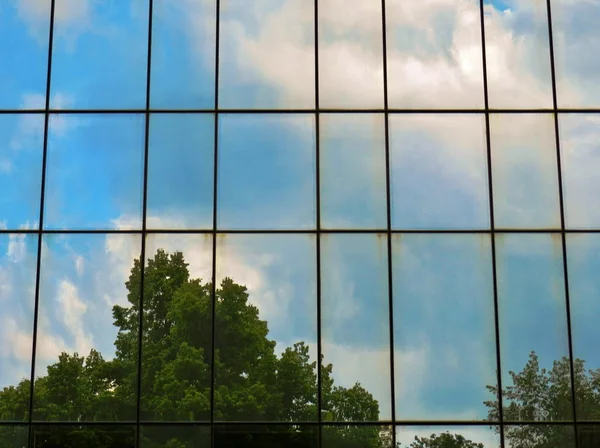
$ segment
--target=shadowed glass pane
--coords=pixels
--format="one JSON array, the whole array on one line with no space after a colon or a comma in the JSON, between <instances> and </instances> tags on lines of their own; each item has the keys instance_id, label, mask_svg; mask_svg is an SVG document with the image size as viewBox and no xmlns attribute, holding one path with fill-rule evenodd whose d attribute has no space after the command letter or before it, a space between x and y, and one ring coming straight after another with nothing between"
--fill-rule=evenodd
<instances>
[{"instance_id":1,"label":"shadowed glass pane","mask_svg":"<svg viewBox=\"0 0 600 448\"><path fill-rule=\"evenodd\" d=\"M68 425L52 426L35 425L32 431L31 438L31 447L36 448L75 447L83 446L93 448L134 448L136 445L136 439L135 426L123 425L116 426L100 425L91 425L87 426L77 425L72 426Z\"/></svg>"},{"instance_id":2,"label":"shadowed glass pane","mask_svg":"<svg viewBox=\"0 0 600 448\"><path fill-rule=\"evenodd\" d=\"M184 426L180 425L174 426L161 425L159 426L143 426L141 429L141 448L183 447L204 448L211 448L211 431L209 426L199 426L195 425L189 426Z\"/></svg>"},{"instance_id":3,"label":"shadowed glass pane","mask_svg":"<svg viewBox=\"0 0 600 448\"><path fill-rule=\"evenodd\" d=\"M214 446L254 448L282 447L291 448L318 448L318 426L266 425L221 425L215 426L215 435Z\"/></svg>"}]
</instances>

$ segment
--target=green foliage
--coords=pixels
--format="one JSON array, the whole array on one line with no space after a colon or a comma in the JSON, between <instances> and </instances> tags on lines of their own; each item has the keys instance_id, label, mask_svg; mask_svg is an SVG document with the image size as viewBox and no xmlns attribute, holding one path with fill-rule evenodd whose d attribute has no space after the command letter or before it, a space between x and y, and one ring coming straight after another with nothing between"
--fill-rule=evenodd
<instances>
[{"instance_id":1,"label":"green foliage","mask_svg":"<svg viewBox=\"0 0 600 448\"><path fill-rule=\"evenodd\" d=\"M509 372L512 382L503 392L503 412L505 420L516 421L533 421L552 422L572 420L572 390L569 358L565 357L554 362L550 370L540 367L539 360L535 352L531 352L527 363L520 373ZM574 433L569 427L535 424L537 425L513 425L505 427L505 438L512 448L553 448L559 446L574 446ZM573 361L578 420L600 420L600 370L586 370L584 360L577 359ZM489 420L498 420L498 401L485 402L489 409L488 416ZM497 397L498 390L496 387L488 386L489 390Z\"/></svg>"},{"instance_id":2,"label":"green foliage","mask_svg":"<svg viewBox=\"0 0 600 448\"><path fill-rule=\"evenodd\" d=\"M446 433L443 433L438 435L434 434L427 438L415 436L415 441L411 443L410 448L484 448L484 444L474 442L463 437L462 435Z\"/></svg>"},{"instance_id":3,"label":"green foliage","mask_svg":"<svg viewBox=\"0 0 600 448\"><path fill-rule=\"evenodd\" d=\"M318 421L317 363L310 360L308 345L301 341L288 348L278 357L275 352L275 341L269 339L268 323L260 319L258 308L250 303L247 288L226 277L217 288L214 304L211 297L212 285L190 277L188 266L181 252L171 254L159 249L144 268L142 336L142 362L140 391L141 419L148 421L210 421L212 342L212 309L215 309L215 354L214 418L218 421L277 421L290 423L276 428L259 426L252 429L262 435L254 437L259 445L247 440L231 446L283 446L306 441L308 436L291 423L295 421ZM94 349L86 356L64 353L35 382L34 419L44 421L86 422L91 421L135 421L137 413L138 376L138 337L140 321L141 261L135 259L126 287L128 306L113 306L113 318L117 331L114 360L106 360ZM322 365L322 412L324 420L349 421L379 420L379 405L371 394L358 384L348 389L335 385L332 377L333 365ZM114 432L99 428L64 426L61 431L35 433L38 446L126 446L133 436L128 432ZM381 447L386 437L379 430L350 424L327 433L328 447ZM24 380L15 387L9 387L0 392L0 415L4 419L27 421L30 383ZM144 446L171 448L196 447L197 434L174 427L141 434ZM0 447L11 437L6 429L0 436Z\"/></svg>"}]
</instances>

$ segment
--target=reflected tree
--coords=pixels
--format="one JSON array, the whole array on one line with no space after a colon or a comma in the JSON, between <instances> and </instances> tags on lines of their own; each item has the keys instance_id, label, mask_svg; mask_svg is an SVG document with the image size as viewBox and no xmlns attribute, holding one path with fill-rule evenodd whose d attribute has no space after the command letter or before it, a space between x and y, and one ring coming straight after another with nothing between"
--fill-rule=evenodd
<instances>
[{"instance_id":1,"label":"reflected tree","mask_svg":"<svg viewBox=\"0 0 600 448\"><path fill-rule=\"evenodd\" d=\"M225 434L223 443L233 447L310 446L314 437L296 422L317 422L320 413L324 426L322 436L325 447L392 448L392 429L385 427L356 424L352 422L379 421L379 405L370 392L359 384L346 388L335 384L332 364L323 363L321 373L321 410L318 406L317 363L311 358L309 346L300 340L277 355L275 341L270 340L267 322L260 319L258 308L250 303L247 288L226 277L215 290L216 296L212 301L212 284L190 277L189 268L181 252L169 253L159 249L148 261L144 271L143 298L141 383L138 388L138 359L140 316L140 299L142 292L141 261L135 260L127 283L127 306L113 306L114 325L117 329L114 358L107 360L94 348L87 356L64 353L35 382L33 420L74 422L60 430L44 428L34 431L36 447L74 446L99 447L131 447L135 437L132 429L77 425L77 422L136 421L139 389L141 420L146 421L183 421L210 422L212 366L214 360L214 417L216 421L256 422L234 436ZM510 372L511 383L502 391L505 421L555 422L572 419L570 364L568 357L555 361L551 369L541 368L537 355L533 351L521 373ZM562 426L538 425L506 425L505 439L512 448L549 448L572 446L574 435ZM584 361L577 359L574 363L578 418L588 420L600 420L600 370L586 370ZM0 419L19 422L28 421L30 380L0 390ZM184 448L196 446L195 433L176 426L163 426L160 430L142 432L143 447L156 448ZM408 448L480 448L484 446L457 434L444 433L415 438ZM15 446L16 437L23 438L22 427L0 426L0 447ZM489 425L498 420L498 401L487 401ZM498 396L498 387L487 386L493 396ZM215 344L212 354L213 307ZM276 427L262 422L279 421Z\"/></svg>"},{"instance_id":2,"label":"reflected tree","mask_svg":"<svg viewBox=\"0 0 600 448\"><path fill-rule=\"evenodd\" d=\"M505 421L559 422L573 420L572 388L569 357L554 361L551 369L541 368L537 354L531 351L527 364L520 373L509 372L512 383L502 391L503 403L503 415ZM536 424L534 425L507 425L504 431L506 441L513 448L548 448L574 446L574 433L567 426ZM587 370L582 359L573 360L577 418L581 420L600 420L600 369ZM498 401L485 402L489 409L488 419L498 421ZM498 387L488 386L489 390L497 397Z\"/></svg>"},{"instance_id":3,"label":"reflected tree","mask_svg":"<svg viewBox=\"0 0 600 448\"><path fill-rule=\"evenodd\" d=\"M410 446L410 448L485 448L482 443L477 443L467 439L461 435L448 433L444 433L437 435L433 434L429 437L421 437L415 436L415 441Z\"/></svg>"},{"instance_id":4,"label":"reflected tree","mask_svg":"<svg viewBox=\"0 0 600 448\"><path fill-rule=\"evenodd\" d=\"M86 356L64 353L35 382L33 419L41 421L88 422L135 421L137 415L140 300L143 286L142 359L139 388L142 421L209 421L211 397L211 362L215 368L214 417L216 421L283 421L286 431L279 425L277 432L276 444L263 446L286 446L285 436L294 441L300 430L292 422L318 420L317 362L310 358L308 344L299 342L288 348L279 356L275 352L275 341L268 339L268 323L260 318L258 308L250 303L247 288L226 277L218 286L214 303L215 350L212 354L212 285L190 277L189 268L181 252L169 253L160 250L146 263L143 285L140 259L135 260L127 283L127 306L113 306L114 325L117 329L114 359L106 360L94 349ZM379 405L372 395L358 383L349 389L334 384L332 364L323 364L321 372L322 386L322 418L326 421L348 422L369 420L378 421ZM85 447L129 446L131 435L126 433L114 436L100 428L78 427L71 431L42 435L35 441L38 447L66 446L74 440L85 440ZM389 447L389 432L349 423L328 434L328 446ZM26 421L28 416L30 381L24 380L17 385L5 388L0 393L0 417L6 420ZM186 438L178 427L165 428L143 443L149 447L195 447L193 438ZM271 432L272 425L253 425L253 431ZM247 440L242 446L253 446ZM57 438L64 438L62 446ZM4 433L5 441L11 435Z\"/></svg>"}]
</instances>

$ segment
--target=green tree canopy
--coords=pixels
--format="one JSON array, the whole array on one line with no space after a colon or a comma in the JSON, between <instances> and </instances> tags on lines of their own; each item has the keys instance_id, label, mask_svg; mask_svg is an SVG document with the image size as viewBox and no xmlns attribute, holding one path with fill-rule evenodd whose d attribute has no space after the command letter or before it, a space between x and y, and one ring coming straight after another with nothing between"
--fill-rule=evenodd
<instances>
[{"instance_id":1,"label":"green tree canopy","mask_svg":"<svg viewBox=\"0 0 600 448\"><path fill-rule=\"evenodd\" d=\"M132 447L135 439L134 426L77 425L78 422L135 422L137 417L137 396L140 391L140 416L143 421L160 422L179 421L210 422L212 366L214 360L214 421L245 422L215 430L216 446L245 447L311 447L317 444L316 426L299 426L293 422L317 422L321 412L323 447L392 448L391 428L354 424L379 419L379 403L359 382L348 388L335 384L332 364L321 363L321 410L318 409L317 363L310 358L308 345L301 340L277 354L275 341L270 340L267 322L260 319L259 309L250 302L246 287L229 278L223 279L216 289L213 302L211 284L191 277L182 252L169 253L159 249L147 262L144 271L143 295L142 368L138 374L138 357L142 269L140 260L135 259L127 283L127 306L113 306L113 319L117 332L114 358L107 360L94 348L86 355L64 353L35 381L33 420L74 423L53 428L36 426L35 446L40 448L61 447ZM551 369L541 368L537 355L533 351L521 373L510 372L510 383L502 390L504 420L553 422L573 419L569 358L555 361ZM573 447L574 434L568 426L537 425L505 426L505 439L512 448L540 448ZM189 448L211 443L208 427L166 426L143 428L141 438L144 448ZM574 363L578 419L600 420L600 370L586 370L584 361L577 359ZM29 421L30 380L24 379L16 385L0 390L0 420ZM447 433L415 438L408 448L483 448L482 444L466 439L463 435ZM0 426L0 448L22 446L28 441L25 427ZM489 425L498 420L498 401L487 401ZM498 396L497 386L487 386L494 396ZM267 425L266 421L277 421L280 425ZM214 323L214 353L211 353Z\"/></svg>"},{"instance_id":2,"label":"green tree canopy","mask_svg":"<svg viewBox=\"0 0 600 448\"><path fill-rule=\"evenodd\" d=\"M291 422L318 421L317 363L309 357L309 345L300 341L276 355L275 341L270 340L267 322L260 319L258 308L250 303L247 288L226 277L216 289L214 325L215 350L212 354L213 320L212 284L191 277L182 252L169 253L159 250L145 265L143 286L142 361L140 391L141 419L145 421L210 421L211 385L211 364L214 360L214 420L219 421L275 421L289 424L275 427L267 425L252 426L255 441L243 439L239 446L280 446L309 438ZM106 360L94 349L86 356L64 353L35 381L33 419L41 421L85 422L135 421L137 416L139 327L142 265L136 258L127 283L127 306L113 306L113 318L117 331L114 359ZM328 421L378 421L379 405L372 395L358 383L348 389L335 385L332 364L322 364L322 419ZM58 433L39 433L37 446L70 446L127 446L133 436L126 432L113 432L100 428L75 428ZM387 440L380 429L351 424L337 427L328 433L329 446L383 447ZM6 420L28 420L30 382L24 379L18 385L5 388L0 393L0 417ZM188 435L177 426L167 426L158 431L147 431L152 437L142 437L147 447L192 447L196 437L193 432Z\"/></svg>"}]
</instances>

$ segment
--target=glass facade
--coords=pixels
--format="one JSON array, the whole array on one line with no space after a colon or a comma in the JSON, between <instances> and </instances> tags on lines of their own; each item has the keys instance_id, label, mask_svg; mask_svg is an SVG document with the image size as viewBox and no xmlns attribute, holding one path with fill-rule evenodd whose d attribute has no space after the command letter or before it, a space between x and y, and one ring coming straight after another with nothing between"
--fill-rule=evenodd
<instances>
[{"instance_id":1,"label":"glass facade","mask_svg":"<svg viewBox=\"0 0 600 448\"><path fill-rule=\"evenodd\" d=\"M600 446L600 199L600 29L598 0L11 0L0 2L0 272L0 448L100 447L171 448L211 447L420 448L595 448Z\"/></svg>"}]
</instances>

